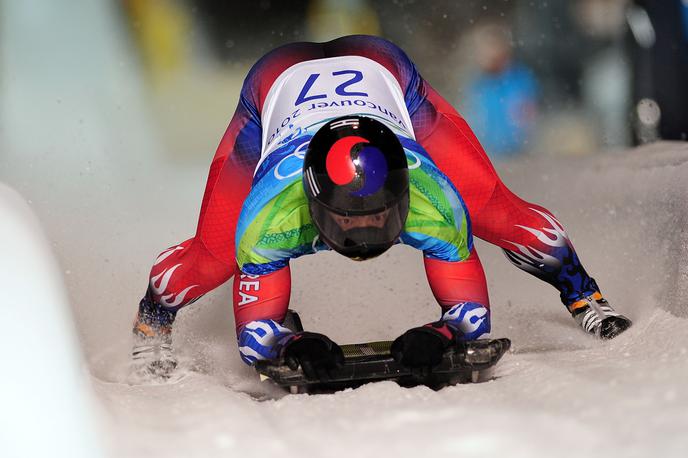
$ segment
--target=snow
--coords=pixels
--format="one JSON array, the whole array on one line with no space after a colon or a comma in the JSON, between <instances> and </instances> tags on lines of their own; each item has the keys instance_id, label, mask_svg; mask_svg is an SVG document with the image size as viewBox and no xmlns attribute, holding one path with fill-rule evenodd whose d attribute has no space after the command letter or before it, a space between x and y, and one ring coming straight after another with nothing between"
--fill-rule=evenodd
<instances>
[{"instance_id":1,"label":"snow","mask_svg":"<svg viewBox=\"0 0 688 458\"><path fill-rule=\"evenodd\" d=\"M0 251L5 261L0 266L0 289L3 293L3 304L0 308L0 322L7 324L0 334L0 375L3 383L0 392L0 449L2 456L8 457L52 455L91 458L104 456L98 435L94 399L81 369L83 362L59 270L38 222L28 206L16 192L0 183ZM40 431L41 440L35 440L35 431Z\"/></svg>"},{"instance_id":2,"label":"snow","mask_svg":"<svg viewBox=\"0 0 688 458\"><path fill-rule=\"evenodd\" d=\"M688 442L683 433L688 425L686 388L688 339L685 297L681 285L686 267L685 217L688 213L684 182L688 174L688 145L665 143L613 155L571 160L539 159L505 167L502 176L512 188L555 211L567 228L588 270L594 275L612 304L635 321L634 328L611 342L601 342L582 333L559 303L556 291L512 267L498 249L482 243L479 248L490 282L495 337L510 336L514 348L498 366L495 381L451 387L435 392L423 387L404 389L386 381L331 395L286 395L261 385L254 374L240 363L233 339L229 290L225 286L181 313L175 343L187 356L185 376L172 384L128 386L126 378L127 339L121 335L102 352L90 348L95 389L107 407L116 456L222 456L264 452L290 456L414 456L425 453L446 456L683 456ZM395 337L406 328L434 318L437 311L424 278L421 259L415 251L397 247L379 260L354 264L329 253L308 257L295 262L292 306L301 312L306 327L326 333L341 342ZM146 275L142 270L139 282L113 302L123 305L116 314L131 316ZM161 241L154 230L138 234L163 248L171 243Z\"/></svg>"},{"instance_id":3,"label":"snow","mask_svg":"<svg viewBox=\"0 0 688 458\"><path fill-rule=\"evenodd\" d=\"M114 184L122 193L122 201L70 212L84 203L73 196L64 205L69 221L42 208L42 201L51 201L44 191L34 190L33 204L51 233L60 260L92 376L92 386L102 405L104 430L112 456L237 456L258 451L286 456L414 456L425 453L443 456L683 456L688 442L683 433L688 425L686 388L688 343L685 274L687 266L685 178L688 174L688 146L677 143L664 143L608 156L563 160L542 158L502 167L502 178L522 196L551 208L566 226L587 269L595 276L612 304L635 321L629 332L610 342L600 342L583 334L559 304L556 291L511 266L499 250L482 242L478 248L489 278L495 337L511 337L514 349L501 360L493 382L452 387L435 392L423 387L404 389L386 381L331 395L286 395L262 384L239 359L233 337L229 284L225 285L180 313L174 344L185 357L182 378L172 383L132 385L126 380L131 320L146 283L147 269L159 251L192 233L204 181L202 167L177 168L155 163L131 171L128 186ZM380 259L355 264L328 252L295 261L292 306L300 311L307 328L327 333L340 343L394 337L409 327L436 317L437 309L425 280L419 253L398 246ZM104 199L111 187L89 187L93 200ZM149 179L161 187L148 187ZM130 193L144 198L128 199Z\"/></svg>"}]
</instances>

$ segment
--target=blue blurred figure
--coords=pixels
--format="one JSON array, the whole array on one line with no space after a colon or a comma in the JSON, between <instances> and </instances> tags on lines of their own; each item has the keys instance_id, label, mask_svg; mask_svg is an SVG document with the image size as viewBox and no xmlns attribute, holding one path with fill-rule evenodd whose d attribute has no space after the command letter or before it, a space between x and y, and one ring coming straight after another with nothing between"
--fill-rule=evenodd
<instances>
[{"instance_id":1,"label":"blue blurred figure","mask_svg":"<svg viewBox=\"0 0 688 458\"><path fill-rule=\"evenodd\" d=\"M683 20L683 24L686 40L687 42L688 40L688 0L682 0L682 6Z\"/></svg>"},{"instance_id":2,"label":"blue blurred figure","mask_svg":"<svg viewBox=\"0 0 688 458\"><path fill-rule=\"evenodd\" d=\"M513 59L509 33L498 25L491 24L482 26L475 31L474 49L479 71L477 75L469 82L465 91L464 112L469 123L492 160L502 160L517 156L528 149L537 110L538 84L532 72L524 65Z\"/></svg>"}]
</instances>

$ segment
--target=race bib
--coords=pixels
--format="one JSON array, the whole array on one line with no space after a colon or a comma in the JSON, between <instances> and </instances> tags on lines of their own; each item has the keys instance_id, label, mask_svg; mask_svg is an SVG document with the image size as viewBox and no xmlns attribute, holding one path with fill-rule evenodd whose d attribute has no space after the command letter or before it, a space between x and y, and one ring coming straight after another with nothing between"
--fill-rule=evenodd
<instances>
[{"instance_id":1,"label":"race bib","mask_svg":"<svg viewBox=\"0 0 688 458\"><path fill-rule=\"evenodd\" d=\"M264 104L261 118L263 129L261 162L281 144L301 135L312 134L324 123L337 117L355 114L369 116L387 125L397 134L415 139L409 114L405 104L403 92L398 82L388 70L373 60L359 56L342 56L301 62L289 68L276 79L269 91Z\"/></svg>"}]
</instances>

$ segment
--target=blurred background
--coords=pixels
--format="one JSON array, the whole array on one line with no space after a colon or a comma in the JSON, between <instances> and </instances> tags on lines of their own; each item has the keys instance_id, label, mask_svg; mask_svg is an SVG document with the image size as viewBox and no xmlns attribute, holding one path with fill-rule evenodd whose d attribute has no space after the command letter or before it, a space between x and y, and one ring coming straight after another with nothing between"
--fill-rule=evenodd
<instances>
[{"instance_id":1,"label":"blurred background","mask_svg":"<svg viewBox=\"0 0 688 458\"><path fill-rule=\"evenodd\" d=\"M253 62L274 47L294 41L325 41L347 34L371 34L384 36L406 50L425 78L467 118L491 157L500 160L523 154L591 154L661 139L688 139L688 4L687 0L490 0L468 1L361 0L231 1L195 0L126 0L113 3L118 23L145 75L146 92L154 108L155 124L165 142L166 152L177 157L208 155L207 139L217 140L233 109L242 79Z\"/></svg>"},{"instance_id":2,"label":"blurred background","mask_svg":"<svg viewBox=\"0 0 688 458\"><path fill-rule=\"evenodd\" d=\"M231 116L245 73L260 56L277 46L299 40L326 41L342 35L359 33L385 36L408 52L425 78L466 117L490 155L499 161L523 154L590 154L663 139L688 139L688 2L684 0L489 0L467 1L363 0L223 1L201 0L102 0L93 5L78 0L57 6L41 0L1 0L4 58L0 78L4 91L5 130L8 126L8 103L18 84L29 91L43 90L58 95L66 77L86 92L99 83L126 90L125 86L137 86L150 124L168 157L188 161L207 160ZM110 104L125 109L122 98L111 92ZM88 67L110 82L95 83ZM101 67L120 65L114 73Z\"/></svg>"}]
</instances>

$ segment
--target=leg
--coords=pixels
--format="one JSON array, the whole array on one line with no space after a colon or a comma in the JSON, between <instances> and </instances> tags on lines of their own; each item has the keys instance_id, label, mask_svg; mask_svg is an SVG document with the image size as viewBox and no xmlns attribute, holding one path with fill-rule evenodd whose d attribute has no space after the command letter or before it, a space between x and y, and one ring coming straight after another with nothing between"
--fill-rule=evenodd
<instances>
[{"instance_id":1,"label":"leg","mask_svg":"<svg viewBox=\"0 0 688 458\"><path fill-rule=\"evenodd\" d=\"M464 120L428 84L426 101L419 110L425 112L423 123L418 125L419 140L437 164L454 183L468 207L475 235L504 249L509 259L520 268L546 281L559 290L562 301L567 306L598 291L598 287L582 266L569 239L561 225L548 210L524 201L512 193L501 181L478 141Z\"/></svg>"},{"instance_id":2,"label":"leg","mask_svg":"<svg viewBox=\"0 0 688 458\"><path fill-rule=\"evenodd\" d=\"M526 202L516 196L499 181L491 198L483 207L473 224L477 235L485 240L502 247L508 259L519 268L549 283L559 290L562 302L568 306L581 299L599 292L597 284L587 273L581 264L570 240L563 227L551 213L542 207Z\"/></svg>"},{"instance_id":3,"label":"leg","mask_svg":"<svg viewBox=\"0 0 688 458\"><path fill-rule=\"evenodd\" d=\"M524 201L512 193L501 181L478 141L467 124L445 100L424 82L425 100L412 117L418 140L423 145L441 170L452 180L468 207L475 235L504 249L510 261L523 270L551 284L559 290L561 300L585 331L604 337L613 337L630 326L630 320L617 314L603 298L595 281L587 273L579 260L574 248L563 227L549 211L541 207Z\"/></svg>"},{"instance_id":4,"label":"leg","mask_svg":"<svg viewBox=\"0 0 688 458\"><path fill-rule=\"evenodd\" d=\"M490 316L488 292L484 272L475 248L466 260L459 262L447 262L429 258L424 259L426 273L432 292L442 309L442 316L441 321L461 332L459 338L466 340L473 340L491 331Z\"/></svg>"}]
</instances>

